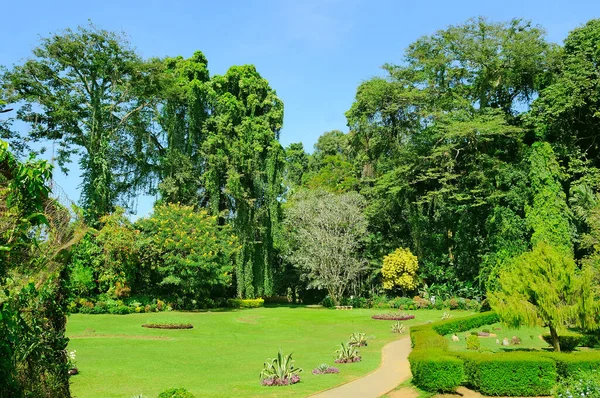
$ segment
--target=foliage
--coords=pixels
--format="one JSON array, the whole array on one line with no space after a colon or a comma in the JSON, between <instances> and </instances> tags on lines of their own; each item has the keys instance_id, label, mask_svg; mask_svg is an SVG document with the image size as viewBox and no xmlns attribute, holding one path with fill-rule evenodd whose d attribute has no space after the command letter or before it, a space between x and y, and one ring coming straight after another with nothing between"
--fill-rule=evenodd
<instances>
[{"instance_id":1,"label":"foliage","mask_svg":"<svg viewBox=\"0 0 600 398\"><path fill-rule=\"evenodd\" d=\"M323 191L313 191L305 190L297 193L292 197L286 211L286 224L291 238L295 243L295 248L290 255L291 262L303 271L303 277L309 280L309 287L323 288L327 290L335 305L339 304L349 284L356 280L364 268L364 261L359 254L366 231L367 223L362 212L364 200L358 193L334 194Z\"/></svg>"},{"instance_id":2,"label":"foliage","mask_svg":"<svg viewBox=\"0 0 600 398\"><path fill-rule=\"evenodd\" d=\"M362 333L356 332L352 334L351 333L348 343L348 345L356 347L368 346L368 338L365 333Z\"/></svg>"},{"instance_id":3,"label":"foliage","mask_svg":"<svg viewBox=\"0 0 600 398\"><path fill-rule=\"evenodd\" d=\"M589 352L566 353L557 353L553 352L544 354L556 362L557 372L560 378L563 379L570 377L581 371L585 371L587 372L597 370L600 365L600 354L596 351L587 351Z\"/></svg>"},{"instance_id":4,"label":"foliage","mask_svg":"<svg viewBox=\"0 0 600 398\"><path fill-rule=\"evenodd\" d=\"M480 350L481 346L480 344L479 337L476 335L468 335L466 339L466 343L468 351L469 350Z\"/></svg>"},{"instance_id":5,"label":"foliage","mask_svg":"<svg viewBox=\"0 0 600 398\"><path fill-rule=\"evenodd\" d=\"M557 250L545 243L538 243L531 252L524 253L513 261L510 268L503 270L500 274L500 283L502 290L489 295L492 305L503 321L513 326L545 324L549 327L555 350L560 352L559 337L558 333L564 331L567 325L577 325L587 328L595 328L595 322L593 309L595 305L593 297L588 294L591 282L588 275L579 272L571 255Z\"/></svg>"},{"instance_id":6,"label":"foliage","mask_svg":"<svg viewBox=\"0 0 600 398\"><path fill-rule=\"evenodd\" d=\"M192 329L194 325L190 324L183 324L163 323L154 323L150 324L144 324L141 326L147 328L160 329Z\"/></svg>"},{"instance_id":7,"label":"foliage","mask_svg":"<svg viewBox=\"0 0 600 398\"><path fill-rule=\"evenodd\" d=\"M418 268L418 262L417 257L412 254L409 249L399 248L393 252L384 257L382 271L384 289L390 290L396 287L400 288L403 292L413 290L417 288L417 279L416 275Z\"/></svg>"},{"instance_id":8,"label":"foliage","mask_svg":"<svg viewBox=\"0 0 600 398\"><path fill-rule=\"evenodd\" d=\"M486 395L509 396L538 396L549 395L557 379L556 365L551 359L541 356L537 353L517 352L513 353L481 354L463 354L466 378L469 384Z\"/></svg>"},{"instance_id":9,"label":"foliage","mask_svg":"<svg viewBox=\"0 0 600 398\"><path fill-rule=\"evenodd\" d=\"M575 350L580 344L582 340L582 336L575 334L564 334L559 336L559 344L562 351L569 352ZM553 337L549 334L543 334L542 337L549 345L553 346Z\"/></svg>"},{"instance_id":10,"label":"foliage","mask_svg":"<svg viewBox=\"0 0 600 398\"><path fill-rule=\"evenodd\" d=\"M391 329L392 333L404 334L407 331L406 326L399 321L398 321L393 324L392 323Z\"/></svg>"},{"instance_id":11,"label":"foliage","mask_svg":"<svg viewBox=\"0 0 600 398\"><path fill-rule=\"evenodd\" d=\"M99 29L92 25L85 27L81 26L75 31L68 29L41 40L41 45L33 50L33 57L21 65L16 66L3 77L3 83L10 95L9 102L22 104L17 114L18 119L30 125L29 139L38 140L51 139L58 144L58 162L65 171L73 153L81 153L79 166L83 173L82 202L88 222L97 222L100 217L112 211L119 197L130 195L144 182L145 171L138 167L137 160L144 156L145 135L149 121L143 114L151 105L157 88L152 64L141 61L129 44L121 35Z\"/></svg>"},{"instance_id":12,"label":"foliage","mask_svg":"<svg viewBox=\"0 0 600 398\"><path fill-rule=\"evenodd\" d=\"M464 372L461 360L451 355L444 355L444 351L428 350L414 350L409 354L409 358L413 379L413 383L420 388L427 391L454 391L462 382L464 378Z\"/></svg>"},{"instance_id":13,"label":"foliage","mask_svg":"<svg viewBox=\"0 0 600 398\"><path fill-rule=\"evenodd\" d=\"M568 378L561 380L555 387L553 391L553 397L558 398L590 397L600 397L600 376L597 370L593 370L591 371L581 371L574 374Z\"/></svg>"},{"instance_id":14,"label":"foliage","mask_svg":"<svg viewBox=\"0 0 600 398\"><path fill-rule=\"evenodd\" d=\"M140 231L138 240L139 256L142 270L147 276L143 287L148 291L164 296L173 297L177 305L183 308L193 308L202 304L202 300L224 294L223 290L232 283L233 259L238 249L238 241L228 225L220 226L216 216L210 216L206 210L195 211L192 207L173 204L156 206L150 217L139 220L135 225Z\"/></svg>"},{"instance_id":15,"label":"foliage","mask_svg":"<svg viewBox=\"0 0 600 398\"><path fill-rule=\"evenodd\" d=\"M158 398L194 398L194 395L190 393L190 392L183 388L172 388L164 391L159 394Z\"/></svg>"},{"instance_id":16,"label":"foliage","mask_svg":"<svg viewBox=\"0 0 600 398\"><path fill-rule=\"evenodd\" d=\"M335 363L349 363L358 362L362 359L359 354L359 350L356 348L357 346L351 344L341 343L340 347L337 351L336 349Z\"/></svg>"},{"instance_id":17,"label":"foliage","mask_svg":"<svg viewBox=\"0 0 600 398\"><path fill-rule=\"evenodd\" d=\"M237 308L256 308L263 307L265 302L264 299L228 299L227 301L227 305L228 307Z\"/></svg>"},{"instance_id":18,"label":"foliage","mask_svg":"<svg viewBox=\"0 0 600 398\"><path fill-rule=\"evenodd\" d=\"M292 358L292 353L285 356L280 348L277 358L269 359L264 363L263 369L259 375L263 385L283 385L294 384L300 381L299 375L302 371L302 368L298 368L294 367L294 361Z\"/></svg>"}]
</instances>

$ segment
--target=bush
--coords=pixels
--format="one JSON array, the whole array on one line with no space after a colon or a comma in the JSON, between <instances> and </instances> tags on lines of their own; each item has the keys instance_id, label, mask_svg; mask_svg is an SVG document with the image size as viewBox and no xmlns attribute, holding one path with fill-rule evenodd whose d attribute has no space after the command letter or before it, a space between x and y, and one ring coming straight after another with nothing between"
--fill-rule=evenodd
<instances>
[{"instance_id":1,"label":"bush","mask_svg":"<svg viewBox=\"0 0 600 398\"><path fill-rule=\"evenodd\" d=\"M451 319L435 323L432 327L439 335L447 335L462 332L481 327L481 326L493 324L499 322L499 318L495 312L486 312L458 319Z\"/></svg>"},{"instance_id":2,"label":"bush","mask_svg":"<svg viewBox=\"0 0 600 398\"><path fill-rule=\"evenodd\" d=\"M383 264L381 272L383 277L383 285L384 289L389 290L396 288L400 288L404 291L413 291L417 286L417 278L416 273L418 269L418 261L417 257L413 255L409 249L399 248L393 252L383 257Z\"/></svg>"},{"instance_id":3,"label":"bush","mask_svg":"<svg viewBox=\"0 0 600 398\"><path fill-rule=\"evenodd\" d=\"M159 394L158 398L194 398L194 395L185 389L183 388L173 388L164 391Z\"/></svg>"},{"instance_id":4,"label":"bush","mask_svg":"<svg viewBox=\"0 0 600 398\"><path fill-rule=\"evenodd\" d=\"M468 351L469 350L480 350L480 343L478 335L470 335L466 338L466 343Z\"/></svg>"},{"instance_id":5,"label":"bush","mask_svg":"<svg viewBox=\"0 0 600 398\"><path fill-rule=\"evenodd\" d=\"M233 308L254 308L263 307L264 305L264 299L260 298L256 299L228 299L227 302L227 306Z\"/></svg>"},{"instance_id":6,"label":"bush","mask_svg":"<svg viewBox=\"0 0 600 398\"><path fill-rule=\"evenodd\" d=\"M265 386L277 386L294 384L300 381L299 373L302 372L302 368L298 368L294 367L294 361L291 353L284 356L282 351L280 350L277 357L273 359L268 359L263 365L263 369L260 374L261 384Z\"/></svg>"},{"instance_id":7,"label":"bush","mask_svg":"<svg viewBox=\"0 0 600 398\"><path fill-rule=\"evenodd\" d=\"M410 365L413 376L413 383L420 388L427 391L453 391L460 385L464 378L464 373L463 364L460 359L441 350L413 350L409 356Z\"/></svg>"},{"instance_id":8,"label":"bush","mask_svg":"<svg viewBox=\"0 0 600 398\"><path fill-rule=\"evenodd\" d=\"M361 357L356 347L350 344L341 343L339 348L336 352L336 356L335 363L350 363L357 362L361 361Z\"/></svg>"},{"instance_id":9,"label":"bush","mask_svg":"<svg viewBox=\"0 0 600 398\"><path fill-rule=\"evenodd\" d=\"M326 364L322 364L317 367L318 368L313 369L312 373L315 375L324 374L330 374L339 373L339 369L335 367L330 367L330 366Z\"/></svg>"},{"instance_id":10,"label":"bush","mask_svg":"<svg viewBox=\"0 0 600 398\"><path fill-rule=\"evenodd\" d=\"M596 370L590 370L588 371L578 371L568 378L561 380L555 387L553 396L557 398L586 397L600 397L600 373Z\"/></svg>"},{"instance_id":11,"label":"bush","mask_svg":"<svg viewBox=\"0 0 600 398\"><path fill-rule=\"evenodd\" d=\"M549 395L557 379L556 364L552 360L537 353L525 352L513 352L511 353L481 354L459 354L464 361L464 369L467 383L485 395L498 396L518 396L522 397L533 396Z\"/></svg>"},{"instance_id":12,"label":"bush","mask_svg":"<svg viewBox=\"0 0 600 398\"><path fill-rule=\"evenodd\" d=\"M559 335L559 342L561 351L569 352L575 350L575 348L579 346L582 340L583 336L576 334L568 334L564 335ZM543 334L542 337L546 343L552 346L552 338L550 334Z\"/></svg>"},{"instance_id":13,"label":"bush","mask_svg":"<svg viewBox=\"0 0 600 398\"><path fill-rule=\"evenodd\" d=\"M556 362L557 371L559 378L567 378L574 374L578 373L580 371L590 371L596 369L600 369L600 352L596 351L588 351L590 352L566 353L557 353L553 352L544 354L545 356L552 359Z\"/></svg>"}]
</instances>

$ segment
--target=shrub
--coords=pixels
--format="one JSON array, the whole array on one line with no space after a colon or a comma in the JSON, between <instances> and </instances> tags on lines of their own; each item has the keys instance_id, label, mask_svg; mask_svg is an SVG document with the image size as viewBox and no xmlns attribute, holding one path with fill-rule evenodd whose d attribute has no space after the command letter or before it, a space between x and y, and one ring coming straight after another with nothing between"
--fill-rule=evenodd
<instances>
[{"instance_id":1,"label":"shrub","mask_svg":"<svg viewBox=\"0 0 600 398\"><path fill-rule=\"evenodd\" d=\"M228 299L227 302L227 306L233 308L254 308L263 307L264 305L264 299L260 298L256 299Z\"/></svg>"},{"instance_id":2,"label":"shrub","mask_svg":"<svg viewBox=\"0 0 600 398\"><path fill-rule=\"evenodd\" d=\"M405 320L414 319L415 317L414 315L403 313L389 312L391 313L381 314L377 314L372 316L372 319L381 320Z\"/></svg>"},{"instance_id":3,"label":"shrub","mask_svg":"<svg viewBox=\"0 0 600 398\"><path fill-rule=\"evenodd\" d=\"M260 374L261 384L267 386L277 386L294 384L300 381L299 373L302 372L302 368L294 368L294 361L292 358L292 353L284 356L281 349L279 351L277 357L273 359L268 359L263 365L263 369Z\"/></svg>"},{"instance_id":4,"label":"shrub","mask_svg":"<svg viewBox=\"0 0 600 398\"><path fill-rule=\"evenodd\" d=\"M141 326L145 328L164 329L192 329L194 325L190 324L181 324L161 323L155 323L151 324L144 324Z\"/></svg>"},{"instance_id":5,"label":"shrub","mask_svg":"<svg viewBox=\"0 0 600 398\"><path fill-rule=\"evenodd\" d=\"M443 335L452 334L466 331L472 329L478 328L485 325L493 324L499 322L499 319L496 313L492 312L486 312L458 319L452 319L444 321L438 322L432 327L438 334Z\"/></svg>"},{"instance_id":6,"label":"shrub","mask_svg":"<svg viewBox=\"0 0 600 398\"><path fill-rule=\"evenodd\" d=\"M109 308L108 312L111 314L123 315L131 313L133 310L133 309L127 306L123 305L119 305L119 306Z\"/></svg>"},{"instance_id":7,"label":"shrub","mask_svg":"<svg viewBox=\"0 0 600 398\"><path fill-rule=\"evenodd\" d=\"M413 376L413 383L420 388L427 391L453 391L460 385L464 378L464 373L463 364L460 359L441 350L434 350L414 350L410 353L409 358L411 369Z\"/></svg>"},{"instance_id":8,"label":"shrub","mask_svg":"<svg viewBox=\"0 0 600 398\"><path fill-rule=\"evenodd\" d=\"M348 344L349 345L356 347L367 346L368 344L367 339L368 341L368 339L365 333L360 333L356 332L352 334L351 333L350 338Z\"/></svg>"},{"instance_id":9,"label":"shrub","mask_svg":"<svg viewBox=\"0 0 600 398\"><path fill-rule=\"evenodd\" d=\"M339 348L336 352L335 363L349 363L358 362L361 360L361 356L359 356L359 352L355 346L348 344L341 343Z\"/></svg>"},{"instance_id":10,"label":"shrub","mask_svg":"<svg viewBox=\"0 0 600 398\"><path fill-rule=\"evenodd\" d=\"M482 354L459 354L464 361L465 376L468 383L485 395L500 396L519 396L523 397L549 395L555 383L557 377L556 366L552 360L537 353L523 352L514 352L510 353Z\"/></svg>"},{"instance_id":11,"label":"shrub","mask_svg":"<svg viewBox=\"0 0 600 398\"><path fill-rule=\"evenodd\" d=\"M553 396L557 398L589 397L600 397L600 373L596 370L590 370L588 371L578 371L569 377L560 381L555 387Z\"/></svg>"},{"instance_id":12,"label":"shrub","mask_svg":"<svg viewBox=\"0 0 600 398\"><path fill-rule=\"evenodd\" d=\"M384 257L382 269L383 283L384 289L390 290L397 287L405 291L409 291L414 290L417 286L417 277L416 273L418 269L418 261L417 257L413 255L409 249L399 248L392 253Z\"/></svg>"},{"instance_id":13,"label":"shrub","mask_svg":"<svg viewBox=\"0 0 600 398\"><path fill-rule=\"evenodd\" d=\"M442 320L447 320L453 317L452 316L449 312L444 312L441 317Z\"/></svg>"},{"instance_id":14,"label":"shrub","mask_svg":"<svg viewBox=\"0 0 600 398\"><path fill-rule=\"evenodd\" d=\"M588 351L590 352L566 353L556 353L554 352L543 354L547 357L551 358L556 362L557 372L560 378L566 378L580 371L590 371L596 369L600 369L600 352L596 351Z\"/></svg>"},{"instance_id":15,"label":"shrub","mask_svg":"<svg viewBox=\"0 0 600 398\"><path fill-rule=\"evenodd\" d=\"M421 325L423 326L412 327L410 331L411 342L414 350L438 350L443 351L447 350L448 346L448 341L442 336L437 333L428 325Z\"/></svg>"},{"instance_id":16,"label":"shrub","mask_svg":"<svg viewBox=\"0 0 600 398\"><path fill-rule=\"evenodd\" d=\"M269 297L264 297L263 299L265 304L288 304L291 302L289 298L285 296L273 296Z\"/></svg>"},{"instance_id":17,"label":"shrub","mask_svg":"<svg viewBox=\"0 0 600 398\"><path fill-rule=\"evenodd\" d=\"M185 389L183 388L171 388L160 393L158 397L159 398L194 398L194 395Z\"/></svg>"},{"instance_id":18,"label":"shrub","mask_svg":"<svg viewBox=\"0 0 600 398\"><path fill-rule=\"evenodd\" d=\"M561 351L568 351L566 352L572 351L579 345L582 340L582 336L577 334L568 334L564 335L559 335L559 343ZM542 337L546 343L552 346L552 339L550 334L543 334Z\"/></svg>"},{"instance_id":19,"label":"shrub","mask_svg":"<svg viewBox=\"0 0 600 398\"><path fill-rule=\"evenodd\" d=\"M480 348L480 343L478 335L469 335L466 339L466 343L468 351L469 350L477 350L477 352Z\"/></svg>"},{"instance_id":20,"label":"shrub","mask_svg":"<svg viewBox=\"0 0 600 398\"><path fill-rule=\"evenodd\" d=\"M317 367L318 368L313 369L312 373L316 375L323 374L328 374L339 373L339 369L335 367L331 367L327 364L322 364Z\"/></svg>"},{"instance_id":21,"label":"shrub","mask_svg":"<svg viewBox=\"0 0 600 398\"><path fill-rule=\"evenodd\" d=\"M406 327L399 321L398 321L393 324L392 323L391 329L392 333L395 333L402 334L406 332Z\"/></svg>"}]
</instances>

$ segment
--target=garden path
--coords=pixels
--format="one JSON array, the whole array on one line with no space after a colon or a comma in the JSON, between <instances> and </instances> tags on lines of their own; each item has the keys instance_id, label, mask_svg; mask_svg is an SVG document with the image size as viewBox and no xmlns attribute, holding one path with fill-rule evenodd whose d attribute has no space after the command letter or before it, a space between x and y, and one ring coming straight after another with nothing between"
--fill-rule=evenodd
<instances>
[{"instance_id":1,"label":"garden path","mask_svg":"<svg viewBox=\"0 0 600 398\"><path fill-rule=\"evenodd\" d=\"M311 398L376 398L386 394L408 379L411 375L408 357L411 350L410 338L406 337L390 343L383 347L382 352L382 362L380 367L366 376L348 383L311 396Z\"/></svg>"}]
</instances>

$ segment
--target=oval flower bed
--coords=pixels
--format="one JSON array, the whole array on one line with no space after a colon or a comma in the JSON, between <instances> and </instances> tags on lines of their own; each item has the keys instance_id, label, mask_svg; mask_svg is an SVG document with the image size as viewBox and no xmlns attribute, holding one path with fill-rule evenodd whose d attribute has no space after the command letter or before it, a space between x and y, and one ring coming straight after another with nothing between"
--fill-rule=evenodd
<instances>
[{"instance_id":1,"label":"oval flower bed","mask_svg":"<svg viewBox=\"0 0 600 398\"><path fill-rule=\"evenodd\" d=\"M144 324L141 326L145 328L164 329L192 329L194 325L190 324L174 324L160 323L157 323L153 324Z\"/></svg>"},{"instance_id":2,"label":"oval flower bed","mask_svg":"<svg viewBox=\"0 0 600 398\"><path fill-rule=\"evenodd\" d=\"M381 314L377 314L372 316L372 319L381 320L394 320L399 321L413 319L415 318L415 316L410 314L395 313L391 313Z\"/></svg>"}]
</instances>

